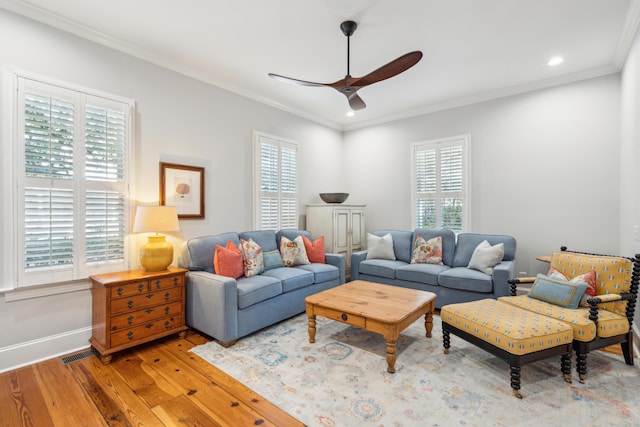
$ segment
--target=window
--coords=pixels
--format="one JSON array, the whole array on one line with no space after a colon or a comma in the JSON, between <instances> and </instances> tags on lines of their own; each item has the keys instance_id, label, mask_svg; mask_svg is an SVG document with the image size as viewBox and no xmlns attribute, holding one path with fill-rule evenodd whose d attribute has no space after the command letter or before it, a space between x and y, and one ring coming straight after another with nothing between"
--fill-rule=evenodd
<instances>
[{"instance_id":1,"label":"window","mask_svg":"<svg viewBox=\"0 0 640 427\"><path fill-rule=\"evenodd\" d=\"M298 203L297 182L297 144L293 142L254 131L254 206L255 216L254 225L256 229L265 230L276 230L288 228L298 228L297 207Z\"/></svg>"},{"instance_id":2,"label":"window","mask_svg":"<svg viewBox=\"0 0 640 427\"><path fill-rule=\"evenodd\" d=\"M16 269L14 281L18 287L80 280L94 274L124 269L128 267L128 238L130 210L129 177L131 118L133 102L58 83L45 83L46 79L27 77L16 73L13 78L17 86L14 118L13 147L15 171L15 216L11 219L17 245L14 263Z\"/></svg>"},{"instance_id":3,"label":"window","mask_svg":"<svg viewBox=\"0 0 640 427\"><path fill-rule=\"evenodd\" d=\"M436 228L449 229L456 232L461 232L468 229L469 212L468 168L467 157L469 135L461 136L423 142L413 144L412 149L413 177L413 222L416 228Z\"/></svg>"}]
</instances>

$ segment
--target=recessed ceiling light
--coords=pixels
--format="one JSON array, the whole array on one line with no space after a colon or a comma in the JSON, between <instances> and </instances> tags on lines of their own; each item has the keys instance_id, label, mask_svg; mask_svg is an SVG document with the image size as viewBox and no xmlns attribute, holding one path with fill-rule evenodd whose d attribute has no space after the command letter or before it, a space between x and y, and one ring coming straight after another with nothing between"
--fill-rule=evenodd
<instances>
[{"instance_id":1,"label":"recessed ceiling light","mask_svg":"<svg viewBox=\"0 0 640 427\"><path fill-rule=\"evenodd\" d=\"M550 66L554 66L558 65L564 61L564 58L562 57L557 56L552 58L548 61L548 65Z\"/></svg>"},{"instance_id":2,"label":"recessed ceiling light","mask_svg":"<svg viewBox=\"0 0 640 427\"><path fill-rule=\"evenodd\" d=\"M349 111L345 114L349 117L352 117L356 114L352 111Z\"/></svg>"}]
</instances>

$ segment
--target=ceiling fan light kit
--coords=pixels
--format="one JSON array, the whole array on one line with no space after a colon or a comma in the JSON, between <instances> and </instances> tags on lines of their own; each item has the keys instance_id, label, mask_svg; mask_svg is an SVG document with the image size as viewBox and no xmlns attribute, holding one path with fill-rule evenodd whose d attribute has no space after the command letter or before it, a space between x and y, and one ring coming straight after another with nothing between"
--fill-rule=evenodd
<instances>
[{"instance_id":1,"label":"ceiling fan light kit","mask_svg":"<svg viewBox=\"0 0 640 427\"><path fill-rule=\"evenodd\" d=\"M352 110L360 110L366 108L366 105L357 93L359 89L374 83L391 78L407 70L419 62L422 57L422 51L416 51L410 52L382 66L363 77L355 78L350 75L350 38L357 28L357 24L353 21L345 21L340 24L340 29L347 38L347 73L344 78L332 83L318 83L296 79L272 73L268 73L270 77L283 82L306 86L317 87L331 87L345 95Z\"/></svg>"}]
</instances>

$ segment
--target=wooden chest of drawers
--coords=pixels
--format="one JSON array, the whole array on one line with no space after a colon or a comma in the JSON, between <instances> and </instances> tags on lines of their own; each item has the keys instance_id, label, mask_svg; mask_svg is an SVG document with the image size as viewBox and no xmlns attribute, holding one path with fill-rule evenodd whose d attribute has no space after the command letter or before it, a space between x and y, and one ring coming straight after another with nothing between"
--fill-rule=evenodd
<instances>
[{"instance_id":1,"label":"wooden chest of drawers","mask_svg":"<svg viewBox=\"0 0 640 427\"><path fill-rule=\"evenodd\" d=\"M112 353L178 332L182 338L186 332L184 309L185 293L185 275L187 270L179 268L171 268L163 271L151 272L143 270L134 270L91 276L92 284L92 303L93 307L92 318L92 336L90 340L91 345L100 353L102 362L106 364L111 363Z\"/></svg>"}]
</instances>

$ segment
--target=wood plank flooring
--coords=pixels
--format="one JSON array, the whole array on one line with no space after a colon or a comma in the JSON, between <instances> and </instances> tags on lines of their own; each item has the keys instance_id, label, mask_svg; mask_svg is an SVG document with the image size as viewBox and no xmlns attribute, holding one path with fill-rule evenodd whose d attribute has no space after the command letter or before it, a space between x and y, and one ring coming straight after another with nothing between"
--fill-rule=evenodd
<instances>
[{"instance_id":1,"label":"wood plank flooring","mask_svg":"<svg viewBox=\"0 0 640 427\"><path fill-rule=\"evenodd\" d=\"M202 335L190 331L184 339L174 336L115 354L111 365L103 365L96 356L63 365L59 359L53 359L26 367L0 374L0 427L100 426L303 426L302 423L218 369L189 352L192 347L210 341Z\"/></svg>"}]
</instances>

